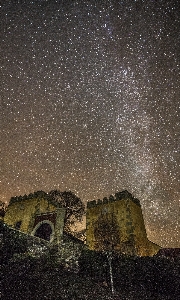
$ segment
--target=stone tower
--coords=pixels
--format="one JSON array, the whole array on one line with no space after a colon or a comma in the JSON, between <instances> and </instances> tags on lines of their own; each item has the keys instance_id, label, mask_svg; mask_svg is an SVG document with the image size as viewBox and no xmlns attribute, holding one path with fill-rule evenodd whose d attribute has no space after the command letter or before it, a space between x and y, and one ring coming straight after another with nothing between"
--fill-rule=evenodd
<instances>
[{"instance_id":1,"label":"stone tower","mask_svg":"<svg viewBox=\"0 0 180 300\"><path fill-rule=\"evenodd\" d=\"M123 191L115 194L115 198L111 196L102 200L87 202L86 229L87 241L87 245L90 250L105 251L110 250L114 250L131 255L147 256L151 256L158 252L161 247L148 240L144 223L141 207L139 200L135 198L127 191Z\"/></svg>"},{"instance_id":2,"label":"stone tower","mask_svg":"<svg viewBox=\"0 0 180 300\"><path fill-rule=\"evenodd\" d=\"M22 196L16 197L12 197L8 206L6 213L4 217L4 222L9 226L30 235L42 238L50 242L54 243L59 244L62 239L63 234L65 211L65 209L59 207L58 203L49 200L45 192L39 191L29 195Z\"/></svg>"}]
</instances>

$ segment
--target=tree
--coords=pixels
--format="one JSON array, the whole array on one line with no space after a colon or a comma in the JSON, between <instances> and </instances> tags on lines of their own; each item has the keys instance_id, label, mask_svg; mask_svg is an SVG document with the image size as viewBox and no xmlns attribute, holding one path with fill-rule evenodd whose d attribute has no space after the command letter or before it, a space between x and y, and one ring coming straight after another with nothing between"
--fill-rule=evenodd
<instances>
[{"instance_id":1,"label":"tree","mask_svg":"<svg viewBox=\"0 0 180 300\"><path fill-rule=\"evenodd\" d=\"M6 204L4 203L6 202L0 201L0 217L4 218L7 208Z\"/></svg>"},{"instance_id":2,"label":"tree","mask_svg":"<svg viewBox=\"0 0 180 300\"><path fill-rule=\"evenodd\" d=\"M56 201L54 202L59 203L59 206L62 207L66 208L66 211L64 223L64 230L68 233L72 233L72 227L77 221L81 221L83 216L85 212L85 206L79 197L76 196L73 192L69 191L60 192L59 190L53 190L49 192L49 196L51 200Z\"/></svg>"},{"instance_id":3,"label":"tree","mask_svg":"<svg viewBox=\"0 0 180 300\"><path fill-rule=\"evenodd\" d=\"M94 234L97 245L97 250L109 250L109 249L113 250L116 245L120 244L120 232L116 217L113 213L111 214L105 213L101 215L100 215L98 219L95 223L95 227Z\"/></svg>"},{"instance_id":4,"label":"tree","mask_svg":"<svg viewBox=\"0 0 180 300\"><path fill-rule=\"evenodd\" d=\"M116 246L121 243L120 242L120 232L116 217L113 213L109 214L108 212L103 212L99 217L95 224L94 236L97 243L97 249L103 251L105 251L109 265L109 267L110 281L112 294L114 294L113 272L112 269L112 256L115 245Z\"/></svg>"}]
</instances>

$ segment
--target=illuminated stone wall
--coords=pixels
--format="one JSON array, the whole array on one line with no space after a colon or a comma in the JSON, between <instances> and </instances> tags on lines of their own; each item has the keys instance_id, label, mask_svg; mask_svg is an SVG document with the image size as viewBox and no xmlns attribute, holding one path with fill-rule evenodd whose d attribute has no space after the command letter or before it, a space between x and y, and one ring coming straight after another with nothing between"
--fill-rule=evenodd
<instances>
[{"instance_id":1,"label":"illuminated stone wall","mask_svg":"<svg viewBox=\"0 0 180 300\"><path fill-rule=\"evenodd\" d=\"M131 255L150 256L156 254L161 247L153 243L148 240L144 223L140 202L129 193L126 191L115 193L115 198L111 196L102 200L92 201L88 202L87 206L86 221L86 225L87 247L91 250L103 251L104 250L116 250ZM65 209L58 207L58 203L52 202L44 192L37 192L28 196L11 198L11 200L4 217L4 222L8 225L30 235L34 235L38 226L45 222L51 225L52 233L50 236L49 241L59 245L60 250L63 238L63 233Z\"/></svg>"},{"instance_id":2,"label":"illuminated stone wall","mask_svg":"<svg viewBox=\"0 0 180 300\"><path fill-rule=\"evenodd\" d=\"M104 250L117 250L130 255L150 256L155 254L160 248L159 246L153 243L148 240L146 232L141 208L139 200L134 198L131 194L126 191L120 192L122 193L117 193L114 199L111 195L109 199L105 198L101 201L102 200L88 202L87 207L86 221L87 225L86 224L87 247L91 250L95 250L99 251Z\"/></svg>"},{"instance_id":3,"label":"illuminated stone wall","mask_svg":"<svg viewBox=\"0 0 180 300\"><path fill-rule=\"evenodd\" d=\"M64 208L58 208L58 205L55 203L51 203L45 196L41 195L32 194L31 198L30 196L22 197L18 197L12 198L8 207L6 213L4 217L4 221L7 225L11 227L19 230L25 233L34 235L36 231L35 229L40 225L44 223L50 224L52 229L52 233L50 241L53 241L59 244L61 240L63 233L64 222L65 210Z\"/></svg>"}]
</instances>

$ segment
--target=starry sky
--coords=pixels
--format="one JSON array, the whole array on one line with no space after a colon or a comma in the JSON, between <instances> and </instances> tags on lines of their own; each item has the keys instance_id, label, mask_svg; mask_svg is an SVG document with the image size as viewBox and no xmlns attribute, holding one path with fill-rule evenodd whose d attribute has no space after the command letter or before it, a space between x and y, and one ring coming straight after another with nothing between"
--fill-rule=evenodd
<instances>
[{"instance_id":1,"label":"starry sky","mask_svg":"<svg viewBox=\"0 0 180 300\"><path fill-rule=\"evenodd\" d=\"M0 31L1 41L0 47L1 115L1 199L7 203L12 196L24 195L38 190L49 191L55 189L72 191L84 201L102 198L126 189L141 201L147 233L150 240L164 247L180 247L179 227L180 171L180 57L180 0L139 0L105 1L27 0L6 0L1 5Z\"/></svg>"}]
</instances>

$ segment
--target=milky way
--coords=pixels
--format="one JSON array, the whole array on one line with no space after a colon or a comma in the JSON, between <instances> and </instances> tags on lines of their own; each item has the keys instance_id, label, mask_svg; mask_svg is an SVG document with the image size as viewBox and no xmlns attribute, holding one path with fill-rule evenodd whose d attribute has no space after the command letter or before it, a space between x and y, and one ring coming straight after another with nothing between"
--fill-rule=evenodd
<instances>
[{"instance_id":1,"label":"milky way","mask_svg":"<svg viewBox=\"0 0 180 300\"><path fill-rule=\"evenodd\" d=\"M179 227L178 218L179 208L180 158L179 154L180 142L179 110L180 88L180 1L131 1L42 1L27 1L5 1L1 6L1 44L0 48L1 84L1 146L2 154L1 183L1 200L8 202L11 196L28 194L38 190L49 191L53 189L71 190L84 201L102 198L126 189L140 200L149 239L165 247L180 247L178 233Z\"/></svg>"}]
</instances>

